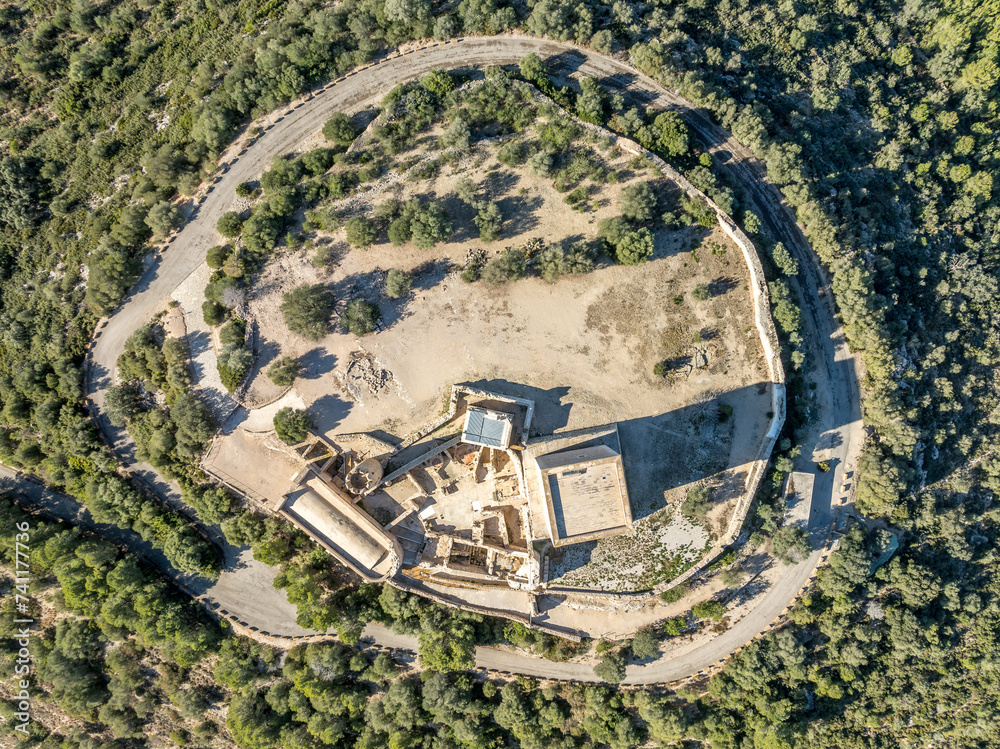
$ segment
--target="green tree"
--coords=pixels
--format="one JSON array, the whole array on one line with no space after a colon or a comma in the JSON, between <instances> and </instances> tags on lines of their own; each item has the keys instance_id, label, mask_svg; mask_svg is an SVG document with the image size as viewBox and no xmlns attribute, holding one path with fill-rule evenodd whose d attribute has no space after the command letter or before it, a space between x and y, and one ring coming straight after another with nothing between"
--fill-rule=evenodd
<instances>
[{"instance_id":1,"label":"green tree","mask_svg":"<svg viewBox=\"0 0 1000 749\"><path fill-rule=\"evenodd\" d=\"M216 426L215 421L210 411L197 395L191 392L186 392L179 395L170 409L171 418L177 428L176 435L179 451L186 457L194 457L213 436Z\"/></svg>"},{"instance_id":2,"label":"green tree","mask_svg":"<svg viewBox=\"0 0 1000 749\"><path fill-rule=\"evenodd\" d=\"M657 201L655 193L648 183L640 182L626 187L622 191L620 201L622 215L628 220L642 222L651 220L656 212Z\"/></svg>"},{"instance_id":3,"label":"green tree","mask_svg":"<svg viewBox=\"0 0 1000 749\"><path fill-rule=\"evenodd\" d=\"M473 220L479 231L479 238L485 242L489 242L496 241L500 236L503 219L501 212L497 203L483 201L477 207L477 212Z\"/></svg>"},{"instance_id":4,"label":"green tree","mask_svg":"<svg viewBox=\"0 0 1000 749\"><path fill-rule=\"evenodd\" d=\"M217 223L217 229L220 234L228 238L233 238L239 236L245 222L238 212L230 211L223 214L219 219Z\"/></svg>"},{"instance_id":5,"label":"green tree","mask_svg":"<svg viewBox=\"0 0 1000 749\"><path fill-rule=\"evenodd\" d=\"M523 251L517 248L506 249L485 265L482 274L482 279L491 285L498 285L518 280L524 276L526 271L526 261Z\"/></svg>"},{"instance_id":6,"label":"green tree","mask_svg":"<svg viewBox=\"0 0 1000 749\"><path fill-rule=\"evenodd\" d=\"M363 216L356 216L349 219L346 223L346 238L349 244L355 247L366 247L371 245L377 239L378 233L376 226L371 220Z\"/></svg>"},{"instance_id":7,"label":"green tree","mask_svg":"<svg viewBox=\"0 0 1000 749\"><path fill-rule=\"evenodd\" d=\"M345 114L338 112L333 115L324 125L322 132L325 138L339 146L346 148L352 144L356 136L356 129L350 117Z\"/></svg>"},{"instance_id":8,"label":"green tree","mask_svg":"<svg viewBox=\"0 0 1000 749\"><path fill-rule=\"evenodd\" d=\"M332 293L322 284L304 285L284 294L281 309L285 323L289 330L310 340L317 341L321 339L328 333L330 318L335 300Z\"/></svg>"},{"instance_id":9,"label":"green tree","mask_svg":"<svg viewBox=\"0 0 1000 749\"><path fill-rule=\"evenodd\" d=\"M123 426L126 421L141 410L142 398L138 388L134 383L125 382L119 385L108 388L105 395L105 408L112 424L116 426Z\"/></svg>"},{"instance_id":10,"label":"green tree","mask_svg":"<svg viewBox=\"0 0 1000 749\"><path fill-rule=\"evenodd\" d=\"M659 149L672 156L684 156L690 150L690 132L682 117L677 112L669 111L657 115L653 122L653 128L656 135L656 143Z\"/></svg>"},{"instance_id":11,"label":"green tree","mask_svg":"<svg viewBox=\"0 0 1000 749\"><path fill-rule=\"evenodd\" d=\"M711 293L707 284L697 284L690 294L694 300L702 302L711 298Z\"/></svg>"},{"instance_id":12,"label":"green tree","mask_svg":"<svg viewBox=\"0 0 1000 749\"><path fill-rule=\"evenodd\" d=\"M706 486L700 485L695 485L690 487L687 491L685 500L681 503L681 512L688 517L704 517L711 508L710 490Z\"/></svg>"},{"instance_id":13,"label":"green tree","mask_svg":"<svg viewBox=\"0 0 1000 749\"><path fill-rule=\"evenodd\" d=\"M519 63L519 69L523 78L532 82L547 80L547 70L545 64L536 53L531 53L521 59Z\"/></svg>"},{"instance_id":14,"label":"green tree","mask_svg":"<svg viewBox=\"0 0 1000 749\"><path fill-rule=\"evenodd\" d=\"M226 244L212 246L206 253L206 261L210 268L217 270L222 268L224 264L231 254L233 249L231 245Z\"/></svg>"},{"instance_id":15,"label":"green tree","mask_svg":"<svg viewBox=\"0 0 1000 749\"><path fill-rule=\"evenodd\" d=\"M616 651L605 654L600 661L594 668L594 672L597 677L609 683L614 684L620 683L625 679L626 673L626 658L620 653Z\"/></svg>"},{"instance_id":16,"label":"green tree","mask_svg":"<svg viewBox=\"0 0 1000 749\"><path fill-rule=\"evenodd\" d=\"M799 266L798 262L785 247L780 241L772 249L772 258L779 269L785 276L796 276L799 272Z\"/></svg>"},{"instance_id":17,"label":"green tree","mask_svg":"<svg viewBox=\"0 0 1000 749\"><path fill-rule=\"evenodd\" d=\"M312 428L313 422L308 412L304 410L297 410L290 407L284 407L275 414L273 421L273 425L278 437L287 444L296 444L304 441L308 435L308 431Z\"/></svg>"},{"instance_id":18,"label":"green tree","mask_svg":"<svg viewBox=\"0 0 1000 749\"><path fill-rule=\"evenodd\" d=\"M660 653L659 640L655 628L651 627L645 627L637 632L632 640L631 649L634 656L640 659L654 658L658 657Z\"/></svg>"},{"instance_id":19,"label":"green tree","mask_svg":"<svg viewBox=\"0 0 1000 749\"><path fill-rule=\"evenodd\" d=\"M168 201L160 201L151 207L144 221L156 238L164 238L180 225L182 219L180 211Z\"/></svg>"},{"instance_id":20,"label":"green tree","mask_svg":"<svg viewBox=\"0 0 1000 749\"><path fill-rule=\"evenodd\" d=\"M225 320L227 313L226 308L217 302L210 300L206 300L202 306L203 317L206 323L211 326L217 326Z\"/></svg>"},{"instance_id":21,"label":"green tree","mask_svg":"<svg viewBox=\"0 0 1000 749\"><path fill-rule=\"evenodd\" d=\"M379 311L377 306L362 299L355 299L348 304L341 324L353 334L359 336L366 335L374 331L379 318Z\"/></svg>"},{"instance_id":22,"label":"green tree","mask_svg":"<svg viewBox=\"0 0 1000 749\"><path fill-rule=\"evenodd\" d=\"M692 609L692 615L698 619L710 619L714 621L719 621L726 615L726 606L720 602L709 600L704 600L694 605Z\"/></svg>"},{"instance_id":23,"label":"green tree","mask_svg":"<svg viewBox=\"0 0 1000 749\"><path fill-rule=\"evenodd\" d=\"M391 298L396 299L405 296L409 293L413 280L411 274L398 269L392 269L387 273L386 280L386 294Z\"/></svg>"},{"instance_id":24,"label":"green tree","mask_svg":"<svg viewBox=\"0 0 1000 749\"><path fill-rule=\"evenodd\" d=\"M794 564L800 562L812 553L812 546L807 532L799 526L785 526L776 533L772 540L772 554L785 564Z\"/></svg>"},{"instance_id":25,"label":"green tree","mask_svg":"<svg viewBox=\"0 0 1000 749\"><path fill-rule=\"evenodd\" d=\"M446 240L452 233L452 224L446 212L441 204L437 202L430 202L421 210L413 214L410 225L413 243L417 248L426 249L434 247L437 242Z\"/></svg>"},{"instance_id":26,"label":"green tree","mask_svg":"<svg viewBox=\"0 0 1000 749\"><path fill-rule=\"evenodd\" d=\"M297 360L288 356L284 356L271 363L266 372L267 376L277 385L284 387L291 386L299 374L300 366Z\"/></svg>"}]
</instances>

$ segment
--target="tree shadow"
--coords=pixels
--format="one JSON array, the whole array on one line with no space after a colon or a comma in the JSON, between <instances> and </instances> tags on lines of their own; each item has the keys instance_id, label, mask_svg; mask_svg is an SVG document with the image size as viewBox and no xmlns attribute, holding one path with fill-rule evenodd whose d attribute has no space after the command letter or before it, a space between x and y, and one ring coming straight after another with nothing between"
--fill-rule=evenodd
<instances>
[{"instance_id":1,"label":"tree shadow","mask_svg":"<svg viewBox=\"0 0 1000 749\"><path fill-rule=\"evenodd\" d=\"M691 245L698 247L711 232L708 228L694 225L673 229L661 227L654 232L654 251L651 259L659 259L673 256L690 251Z\"/></svg>"},{"instance_id":2,"label":"tree shadow","mask_svg":"<svg viewBox=\"0 0 1000 749\"><path fill-rule=\"evenodd\" d=\"M333 371L337 362L337 357L321 347L316 347L297 358L300 366L300 378L308 380L319 379Z\"/></svg>"},{"instance_id":3,"label":"tree shadow","mask_svg":"<svg viewBox=\"0 0 1000 749\"><path fill-rule=\"evenodd\" d=\"M452 222L453 232L447 241L455 242L479 241L478 227L473 223L476 212L473 208L453 194L438 198L437 202L441 203Z\"/></svg>"},{"instance_id":4,"label":"tree shadow","mask_svg":"<svg viewBox=\"0 0 1000 749\"><path fill-rule=\"evenodd\" d=\"M88 376L89 386L88 388L89 392L93 392L106 389L112 385L110 369L92 360L88 370Z\"/></svg>"},{"instance_id":5,"label":"tree shadow","mask_svg":"<svg viewBox=\"0 0 1000 749\"><path fill-rule=\"evenodd\" d=\"M818 440L814 449L816 451L831 449L841 446L843 443L843 438L840 432L836 430L831 430L822 434Z\"/></svg>"},{"instance_id":6,"label":"tree shadow","mask_svg":"<svg viewBox=\"0 0 1000 749\"><path fill-rule=\"evenodd\" d=\"M253 341L256 357L253 365L246 379L247 382L251 382L275 360L280 352L280 345L276 342L261 337L257 329L256 322L254 322L253 337Z\"/></svg>"},{"instance_id":7,"label":"tree shadow","mask_svg":"<svg viewBox=\"0 0 1000 749\"><path fill-rule=\"evenodd\" d=\"M642 89L635 85L639 79L638 74L624 72L602 78L599 82L603 88L622 94L628 100L637 105L644 106L649 105L659 97L654 92Z\"/></svg>"},{"instance_id":8,"label":"tree shadow","mask_svg":"<svg viewBox=\"0 0 1000 749\"><path fill-rule=\"evenodd\" d=\"M319 398L310 406L309 411L312 417L314 430L324 433L332 433L348 414L351 408L351 404L343 399L338 394L330 393Z\"/></svg>"},{"instance_id":9,"label":"tree shadow","mask_svg":"<svg viewBox=\"0 0 1000 749\"><path fill-rule=\"evenodd\" d=\"M504 223L501 238L515 234L520 234L535 229L540 223L536 213L544 204L544 200L539 196L509 195L497 201ZM512 229L516 222L516 229Z\"/></svg>"},{"instance_id":10,"label":"tree shadow","mask_svg":"<svg viewBox=\"0 0 1000 749\"><path fill-rule=\"evenodd\" d=\"M485 199L491 200L495 200L506 195L520 183L521 177L518 173L504 169L499 169L489 172L483 181L480 186L480 191Z\"/></svg>"},{"instance_id":11,"label":"tree shadow","mask_svg":"<svg viewBox=\"0 0 1000 749\"><path fill-rule=\"evenodd\" d=\"M444 280L452 270L452 265L450 260L446 258L441 258L427 261L412 270L413 281L410 290L419 291L426 291L436 286Z\"/></svg>"},{"instance_id":12,"label":"tree shadow","mask_svg":"<svg viewBox=\"0 0 1000 749\"><path fill-rule=\"evenodd\" d=\"M713 298L724 295L730 291L736 288L738 284L736 280L730 277L724 277L720 276L711 281L708 285L709 291Z\"/></svg>"},{"instance_id":13,"label":"tree shadow","mask_svg":"<svg viewBox=\"0 0 1000 749\"><path fill-rule=\"evenodd\" d=\"M581 68L586 62L586 57L579 52L572 50L568 50L544 59L545 66L551 75L562 77L568 77Z\"/></svg>"}]
</instances>

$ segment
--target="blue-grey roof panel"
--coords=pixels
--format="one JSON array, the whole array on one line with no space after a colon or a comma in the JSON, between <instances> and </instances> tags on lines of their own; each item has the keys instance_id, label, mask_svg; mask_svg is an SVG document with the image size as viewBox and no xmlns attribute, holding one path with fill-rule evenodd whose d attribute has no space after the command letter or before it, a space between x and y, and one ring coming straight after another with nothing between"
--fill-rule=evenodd
<instances>
[{"instance_id":1,"label":"blue-grey roof panel","mask_svg":"<svg viewBox=\"0 0 1000 749\"><path fill-rule=\"evenodd\" d=\"M505 422L499 420L487 418L482 412L470 410L467 414L463 440L498 448L502 448L505 429Z\"/></svg>"}]
</instances>

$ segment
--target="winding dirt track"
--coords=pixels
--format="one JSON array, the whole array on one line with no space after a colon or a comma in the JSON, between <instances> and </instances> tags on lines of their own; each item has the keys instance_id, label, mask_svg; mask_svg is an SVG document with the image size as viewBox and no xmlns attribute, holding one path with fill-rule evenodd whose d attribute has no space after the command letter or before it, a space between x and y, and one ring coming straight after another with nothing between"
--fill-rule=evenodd
<instances>
[{"instance_id":1,"label":"winding dirt track","mask_svg":"<svg viewBox=\"0 0 1000 749\"><path fill-rule=\"evenodd\" d=\"M833 525L832 501L840 498L845 471L855 469L863 440L856 361L849 353L835 317L827 281L792 214L773 185L766 181L764 168L742 146L689 103L632 69L629 64L568 45L520 35L456 40L389 57L318 90L290 109L235 160L223 166L213 186L165 253L156 256L123 304L99 329L87 359L87 388L99 425L115 451L127 461L132 453L125 434L111 427L103 413L104 398L117 358L130 334L148 320L178 285L204 261L206 250L216 242L216 221L232 204L236 185L259 176L274 156L287 152L320 129L331 114L376 104L396 85L434 70L513 64L532 51L548 61L554 74L590 76L651 108L673 108L682 114L705 147L718 154L720 163L740 185L770 233L798 257L803 270L799 280L807 338L815 367L809 378L817 384L811 404L815 417L796 469L814 471L813 460L830 460L835 470L818 474L809 527L815 549L822 546ZM823 552L817 551L803 563L789 568L751 612L721 635L685 655L629 668L627 683L646 684L679 680L713 665L769 627L808 582ZM266 585L277 571L260 565L223 543L228 564L219 582L198 592L261 631L282 635L301 635L307 632L294 624L295 616L283 593ZM477 664L492 669L555 679L595 680L588 664L559 663L482 648L477 650ZM390 647L416 648L415 639L397 636L381 627L369 627L366 636ZM139 467L147 482L171 504L179 503L175 491L148 467ZM580 611L582 630L588 613Z\"/></svg>"}]
</instances>

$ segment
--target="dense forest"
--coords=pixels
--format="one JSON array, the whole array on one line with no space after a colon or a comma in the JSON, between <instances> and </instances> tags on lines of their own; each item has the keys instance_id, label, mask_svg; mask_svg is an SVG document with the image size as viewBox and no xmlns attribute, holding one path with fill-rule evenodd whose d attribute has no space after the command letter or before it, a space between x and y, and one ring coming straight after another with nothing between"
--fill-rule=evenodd
<instances>
[{"instance_id":1,"label":"dense forest","mask_svg":"<svg viewBox=\"0 0 1000 749\"><path fill-rule=\"evenodd\" d=\"M1000 356L1000 259L996 186L1000 28L997 2L786 2L771 6L730 0L604 4L575 0L506 4L480 0L439 7L426 0L240 3L75 1L0 5L0 461L32 472L87 504L97 517L134 529L169 555L177 568L212 575L219 562L188 521L122 480L83 407L82 357L98 316L114 308L137 277L150 239L165 236L183 219L178 196L191 195L241 124L407 39L520 30L617 54L701 106L765 162L833 278L835 298L852 347L865 357L865 419L870 429L858 493L858 508L903 532L902 551L871 575L875 541L854 528L783 630L745 649L700 695L484 681L448 669L465 664L441 623L447 619L465 653L474 641L520 637L379 590L352 586L300 537L236 506L225 493L196 482L186 467L205 428L170 412L173 443L142 445L181 483L186 499L205 522L220 522L231 540L253 544L258 558L287 565L280 580L315 626L335 626L354 641L359 622L378 618L443 641L422 674L347 646L303 647L285 655L228 635L147 569L72 529L36 525L37 577L49 581L53 610L37 674L55 705L78 722L72 735L36 723L31 741L49 747L153 743L158 704L174 703L177 745L417 747L673 745L685 741L720 747L894 747L902 743L976 747L997 743L998 664L997 513L991 502L1000 490L998 363ZM145 338L132 347L163 363L155 383L185 405L183 386L168 378L171 343ZM583 91L561 102L585 119L612 116ZM650 123L618 121L609 125L637 134ZM731 207L753 233L734 193ZM16 509L4 509L4 538ZM187 680L200 667L199 692Z\"/></svg>"}]
</instances>

